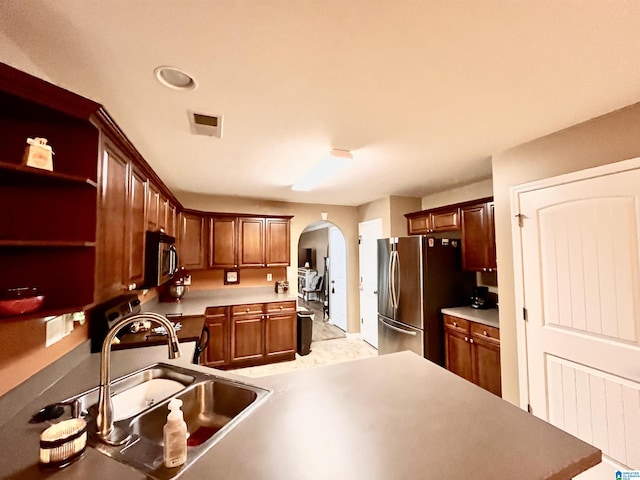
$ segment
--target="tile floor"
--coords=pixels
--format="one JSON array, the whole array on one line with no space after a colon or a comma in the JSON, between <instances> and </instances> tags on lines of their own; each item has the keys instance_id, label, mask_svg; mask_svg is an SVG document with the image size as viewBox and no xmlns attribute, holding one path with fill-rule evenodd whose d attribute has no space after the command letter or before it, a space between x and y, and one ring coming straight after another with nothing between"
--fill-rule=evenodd
<instances>
[{"instance_id":1,"label":"tile floor","mask_svg":"<svg viewBox=\"0 0 640 480\"><path fill-rule=\"evenodd\" d=\"M318 366L345 362L352 360L377 356L377 350L362 340L357 338L337 338L335 339L319 341L311 343L311 353L305 356L296 355L296 359L292 361L253 367L231 370L232 372L249 377L261 377L310 368Z\"/></svg>"}]
</instances>

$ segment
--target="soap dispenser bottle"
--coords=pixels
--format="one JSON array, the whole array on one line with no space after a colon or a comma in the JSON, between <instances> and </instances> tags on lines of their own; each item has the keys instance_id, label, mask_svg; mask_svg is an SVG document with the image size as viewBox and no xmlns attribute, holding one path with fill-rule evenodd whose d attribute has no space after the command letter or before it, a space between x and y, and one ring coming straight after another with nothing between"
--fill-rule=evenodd
<instances>
[{"instance_id":1,"label":"soap dispenser bottle","mask_svg":"<svg viewBox=\"0 0 640 480\"><path fill-rule=\"evenodd\" d=\"M163 430L164 436L164 466L170 468L177 467L185 463L187 458L187 429L186 424L183 418L183 413L180 408L183 402L178 399L172 399L169 403L168 407L170 412L169 412L166 423Z\"/></svg>"}]
</instances>

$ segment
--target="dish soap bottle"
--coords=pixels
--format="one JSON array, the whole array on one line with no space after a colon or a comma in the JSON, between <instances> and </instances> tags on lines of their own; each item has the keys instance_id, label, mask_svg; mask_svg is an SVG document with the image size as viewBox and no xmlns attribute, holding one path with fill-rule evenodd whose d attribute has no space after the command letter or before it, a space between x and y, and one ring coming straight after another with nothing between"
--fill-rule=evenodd
<instances>
[{"instance_id":1,"label":"dish soap bottle","mask_svg":"<svg viewBox=\"0 0 640 480\"><path fill-rule=\"evenodd\" d=\"M177 467L185 463L187 458L187 429L186 424L183 418L183 413L180 408L183 402L178 399L172 399L169 403L168 407L170 411L167 417L167 421L163 429L164 437L164 466L170 468Z\"/></svg>"}]
</instances>

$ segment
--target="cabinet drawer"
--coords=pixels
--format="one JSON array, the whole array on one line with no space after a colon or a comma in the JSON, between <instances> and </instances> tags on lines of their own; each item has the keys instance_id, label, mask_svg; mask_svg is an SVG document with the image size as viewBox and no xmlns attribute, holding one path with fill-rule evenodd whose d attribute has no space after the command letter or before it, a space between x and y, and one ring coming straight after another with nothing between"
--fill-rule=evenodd
<instances>
[{"instance_id":1,"label":"cabinet drawer","mask_svg":"<svg viewBox=\"0 0 640 480\"><path fill-rule=\"evenodd\" d=\"M471 323L471 335L477 338L486 340L499 344L500 338L499 328L497 328L477 323Z\"/></svg>"},{"instance_id":2,"label":"cabinet drawer","mask_svg":"<svg viewBox=\"0 0 640 480\"><path fill-rule=\"evenodd\" d=\"M444 315L445 327L449 328L452 330L462 333L469 334L469 324L470 322L464 319L447 315Z\"/></svg>"},{"instance_id":3,"label":"cabinet drawer","mask_svg":"<svg viewBox=\"0 0 640 480\"><path fill-rule=\"evenodd\" d=\"M209 320L222 319L226 318L227 314L227 307L207 307L205 310L205 317Z\"/></svg>"},{"instance_id":4,"label":"cabinet drawer","mask_svg":"<svg viewBox=\"0 0 640 480\"><path fill-rule=\"evenodd\" d=\"M255 314L263 314L263 304L259 303L260 304L253 304L237 305L230 307L232 308L231 312L232 316L248 315Z\"/></svg>"},{"instance_id":5,"label":"cabinet drawer","mask_svg":"<svg viewBox=\"0 0 640 480\"><path fill-rule=\"evenodd\" d=\"M266 304L266 313L290 313L296 311L296 301L285 301L283 302L274 302Z\"/></svg>"}]
</instances>

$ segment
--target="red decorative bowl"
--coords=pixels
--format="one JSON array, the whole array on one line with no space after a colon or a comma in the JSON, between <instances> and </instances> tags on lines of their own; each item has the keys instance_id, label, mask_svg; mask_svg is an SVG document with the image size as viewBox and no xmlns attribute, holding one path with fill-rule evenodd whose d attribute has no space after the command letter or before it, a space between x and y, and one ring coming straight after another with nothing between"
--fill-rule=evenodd
<instances>
[{"instance_id":1,"label":"red decorative bowl","mask_svg":"<svg viewBox=\"0 0 640 480\"><path fill-rule=\"evenodd\" d=\"M44 301L44 295L40 295L36 287L23 287L19 288L13 288L0 290L0 316L10 316L19 315L36 311L40 308Z\"/></svg>"}]
</instances>

